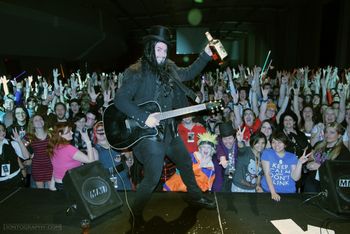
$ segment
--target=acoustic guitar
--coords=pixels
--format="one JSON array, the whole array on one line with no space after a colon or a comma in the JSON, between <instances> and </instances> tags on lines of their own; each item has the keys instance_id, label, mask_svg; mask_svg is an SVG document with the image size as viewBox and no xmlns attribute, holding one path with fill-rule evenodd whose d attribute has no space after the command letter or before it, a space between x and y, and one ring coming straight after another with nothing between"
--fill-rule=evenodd
<instances>
[{"instance_id":1,"label":"acoustic guitar","mask_svg":"<svg viewBox=\"0 0 350 234\"><path fill-rule=\"evenodd\" d=\"M106 136L108 142L111 147L117 150L123 150L128 148L144 138L150 137L157 136L159 131L158 128L150 128L145 125L141 124L135 120L127 116L116 108L114 104L110 104L105 110L103 114L103 120L104 128ZM179 116L204 110L211 110L212 112L217 111L222 109L222 103L217 101L200 104L168 111L162 112L161 108L156 101L149 101L138 105L141 108L151 114L151 113L160 112L160 121L167 119Z\"/></svg>"}]
</instances>

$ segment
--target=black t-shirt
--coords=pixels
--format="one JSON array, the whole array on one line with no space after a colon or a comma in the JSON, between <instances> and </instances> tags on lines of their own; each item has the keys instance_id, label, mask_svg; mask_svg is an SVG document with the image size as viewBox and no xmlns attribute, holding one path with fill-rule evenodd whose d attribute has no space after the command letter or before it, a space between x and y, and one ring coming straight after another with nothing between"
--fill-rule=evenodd
<instances>
[{"instance_id":1,"label":"black t-shirt","mask_svg":"<svg viewBox=\"0 0 350 234\"><path fill-rule=\"evenodd\" d=\"M15 172L19 169L17 158L18 157L10 142L8 143L10 144L4 143L2 147L2 154L0 154L0 161L1 167L0 169L2 170L3 165L9 164L10 166L10 174L14 173ZM1 173L0 176L2 177Z\"/></svg>"}]
</instances>

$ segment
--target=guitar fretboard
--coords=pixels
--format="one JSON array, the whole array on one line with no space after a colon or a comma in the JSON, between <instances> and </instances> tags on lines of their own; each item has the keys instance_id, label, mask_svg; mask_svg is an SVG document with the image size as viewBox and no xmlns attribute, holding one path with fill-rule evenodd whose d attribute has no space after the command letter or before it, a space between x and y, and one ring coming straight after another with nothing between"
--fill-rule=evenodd
<instances>
[{"instance_id":1,"label":"guitar fretboard","mask_svg":"<svg viewBox=\"0 0 350 234\"><path fill-rule=\"evenodd\" d=\"M160 120L162 120L179 116L195 112L196 112L207 109L206 108L206 104L201 104L197 105L188 107L181 108L174 110L163 112L160 115Z\"/></svg>"}]
</instances>

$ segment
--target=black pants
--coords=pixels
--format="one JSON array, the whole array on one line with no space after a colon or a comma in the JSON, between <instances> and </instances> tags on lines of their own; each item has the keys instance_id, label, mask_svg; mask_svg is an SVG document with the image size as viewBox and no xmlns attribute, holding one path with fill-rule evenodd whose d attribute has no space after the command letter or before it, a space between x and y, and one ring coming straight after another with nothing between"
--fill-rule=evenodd
<instances>
[{"instance_id":1,"label":"black pants","mask_svg":"<svg viewBox=\"0 0 350 234\"><path fill-rule=\"evenodd\" d=\"M232 183L233 179L231 177L230 179L228 175L224 175L224 180L222 188L222 190L220 191L225 192L231 192Z\"/></svg>"},{"instance_id":2,"label":"black pants","mask_svg":"<svg viewBox=\"0 0 350 234\"><path fill-rule=\"evenodd\" d=\"M303 181L303 192L320 192L321 190L320 183L319 181L315 179L317 171L310 171L306 174L304 174Z\"/></svg>"},{"instance_id":3,"label":"black pants","mask_svg":"<svg viewBox=\"0 0 350 234\"><path fill-rule=\"evenodd\" d=\"M20 171L16 176L10 179L5 181L1 181L0 184L0 191L3 190L10 189L14 189L19 187L23 187L22 175Z\"/></svg>"},{"instance_id":4,"label":"black pants","mask_svg":"<svg viewBox=\"0 0 350 234\"><path fill-rule=\"evenodd\" d=\"M137 215L141 215L144 207L150 198L152 193L159 182L164 162L165 154L169 157L171 161L175 163L177 168L180 172L183 181L187 188L189 195L192 199L199 199L202 195L201 191L198 186L195 179L192 167L192 161L186 148L180 137L176 137L167 144L163 142L160 142L155 139L145 138L135 146L133 150L135 156L143 165L144 173L144 177L140 184L137 187L137 192L133 207L133 212Z\"/></svg>"}]
</instances>

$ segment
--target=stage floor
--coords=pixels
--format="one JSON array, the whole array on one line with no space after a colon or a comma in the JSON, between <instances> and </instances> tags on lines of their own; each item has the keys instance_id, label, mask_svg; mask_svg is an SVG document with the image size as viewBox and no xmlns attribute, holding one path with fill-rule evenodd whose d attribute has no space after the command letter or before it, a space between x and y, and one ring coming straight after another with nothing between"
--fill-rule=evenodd
<instances>
[{"instance_id":1,"label":"stage floor","mask_svg":"<svg viewBox=\"0 0 350 234\"><path fill-rule=\"evenodd\" d=\"M275 202L270 199L270 194L217 193L207 195L218 202L218 210L199 209L191 207L184 201L184 195L180 193L171 193L155 192L147 206L144 212L144 218L146 222L144 233L180 233L194 233L198 234L225 233L229 234L238 233L279 233L270 220L291 219L306 232L308 224L335 230L337 234L349 233L350 227L350 220L343 220L328 214L311 202L303 204L303 201L312 195L302 195L298 194L290 195L282 195L281 202ZM0 191L0 211L1 215L0 222L1 226L0 233L81 233L80 224L82 218L79 212L71 212L67 214L66 211L70 204L63 193L32 189L20 189L16 191ZM90 233L131 233L131 226L129 222L129 212L124 193L120 191L119 195L123 202L123 206L98 218L90 223ZM131 204L135 192L127 192L127 197Z\"/></svg>"}]
</instances>

